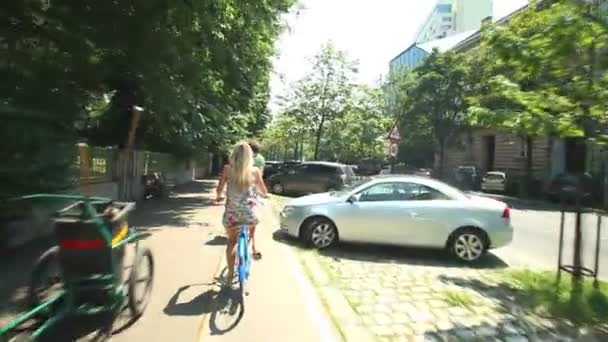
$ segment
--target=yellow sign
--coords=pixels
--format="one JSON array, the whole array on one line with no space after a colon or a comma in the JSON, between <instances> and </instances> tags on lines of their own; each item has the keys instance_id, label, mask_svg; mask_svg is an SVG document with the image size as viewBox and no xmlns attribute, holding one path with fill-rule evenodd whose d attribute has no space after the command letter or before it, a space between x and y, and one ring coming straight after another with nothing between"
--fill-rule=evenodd
<instances>
[{"instance_id":1,"label":"yellow sign","mask_svg":"<svg viewBox=\"0 0 608 342\"><path fill-rule=\"evenodd\" d=\"M122 241L127 234L128 230L128 225L126 222L122 224L120 229L117 234L113 237L112 242L112 247L121 241Z\"/></svg>"}]
</instances>

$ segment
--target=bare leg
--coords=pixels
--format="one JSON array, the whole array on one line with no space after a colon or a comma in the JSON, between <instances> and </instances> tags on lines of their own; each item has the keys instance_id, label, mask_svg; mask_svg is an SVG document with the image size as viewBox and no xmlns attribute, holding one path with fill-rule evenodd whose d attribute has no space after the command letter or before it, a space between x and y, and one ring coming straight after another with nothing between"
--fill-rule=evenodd
<instances>
[{"instance_id":1,"label":"bare leg","mask_svg":"<svg viewBox=\"0 0 608 342\"><path fill-rule=\"evenodd\" d=\"M228 238L226 249L226 257L228 272L228 279L232 280L234 276L234 267L236 255L236 242L239 230L238 231L238 227L232 227L227 230Z\"/></svg>"},{"instance_id":2,"label":"bare leg","mask_svg":"<svg viewBox=\"0 0 608 342\"><path fill-rule=\"evenodd\" d=\"M256 247L255 238L256 225L251 225L250 228L250 241L252 246L252 250L254 258L258 259L262 256L261 255L257 249Z\"/></svg>"}]
</instances>

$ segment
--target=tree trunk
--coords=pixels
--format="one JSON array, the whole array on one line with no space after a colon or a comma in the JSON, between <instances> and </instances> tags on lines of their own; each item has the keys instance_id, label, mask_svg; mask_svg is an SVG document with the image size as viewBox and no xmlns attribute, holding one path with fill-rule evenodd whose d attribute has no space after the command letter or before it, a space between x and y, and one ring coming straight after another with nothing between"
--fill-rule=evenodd
<instances>
[{"instance_id":1,"label":"tree trunk","mask_svg":"<svg viewBox=\"0 0 608 342\"><path fill-rule=\"evenodd\" d=\"M439 157L438 174L440 179L444 180L444 172L445 152L445 147L446 143L445 139L439 139Z\"/></svg>"},{"instance_id":2,"label":"tree trunk","mask_svg":"<svg viewBox=\"0 0 608 342\"><path fill-rule=\"evenodd\" d=\"M300 156L299 160L302 161L303 161L304 153L305 135L305 133L303 132L301 133L300 152Z\"/></svg>"},{"instance_id":3,"label":"tree trunk","mask_svg":"<svg viewBox=\"0 0 608 342\"><path fill-rule=\"evenodd\" d=\"M316 133L316 138L314 152L314 159L315 161L318 160L318 156L320 144L320 142L322 135L323 128L325 120L325 116L323 116L320 123Z\"/></svg>"},{"instance_id":4,"label":"tree trunk","mask_svg":"<svg viewBox=\"0 0 608 342\"><path fill-rule=\"evenodd\" d=\"M534 141L532 137L528 135L525 139L526 139L526 151L525 174L525 184L523 188L524 190L523 196L529 196L533 193L531 193L532 182L534 177L533 172L533 147Z\"/></svg>"}]
</instances>

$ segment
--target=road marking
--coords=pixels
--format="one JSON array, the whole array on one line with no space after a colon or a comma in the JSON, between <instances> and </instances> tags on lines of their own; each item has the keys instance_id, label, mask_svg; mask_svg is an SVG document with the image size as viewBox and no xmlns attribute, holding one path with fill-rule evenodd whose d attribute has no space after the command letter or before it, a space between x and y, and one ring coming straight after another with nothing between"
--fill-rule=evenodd
<instances>
[{"instance_id":1,"label":"road marking","mask_svg":"<svg viewBox=\"0 0 608 342\"><path fill-rule=\"evenodd\" d=\"M295 277L296 283L301 292L306 299L304 302L307 303L308 313L312 320L319 329L320 341L325 342L334 342L337 340L330 324L331 320L327 316L324 309L320 303L320 299L315 289L309 279L305 275L304 271L301 264L297 259L295 254L290 247L285 244L281 244L284 253L287 257L288 266L292 271L293 276Z\"/></svg>"}]
</instances>

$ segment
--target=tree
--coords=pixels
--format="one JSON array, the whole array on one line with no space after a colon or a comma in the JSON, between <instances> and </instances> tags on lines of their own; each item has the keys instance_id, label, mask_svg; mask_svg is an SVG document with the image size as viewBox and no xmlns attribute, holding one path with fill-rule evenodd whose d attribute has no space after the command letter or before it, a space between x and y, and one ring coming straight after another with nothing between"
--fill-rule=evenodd
<instances>
[{"instance_id":1,"label":"tree","mask_svg":"<svg viewBox=\"0 0 608 342\"><path fill-rule=\"evenodd\" d=\"M328 122L327 133L323 142L325 148L326 157L349 163L355 163L362 160L370 159L375 160L383 158L386 153L384 144L385 136L392 123L391 117L385 114L384 95L382 90L363 85L358 85L353 90L351 98L344 114L340 117Z\"/></svg>"},{"instance_id":2,"label":"tree","mask_svg":"<svg viewBox=\"0 0 608 342\"><path fill-rule=\"evenodd\" d=\"M314 58L311 71L302 79L295 84L293 96L288 100L290 111L302 117L301 121L309 124L315 137L313 158L318 160L324 130L329 122L342 116L346 109L353 90L353 76L356 71L355 64L349 60L345 53L336 49L331 43L324 44L320 51Z\"/></svg>"},{"instance_id":3,"label":"tree","mask_svg":"<svg viewBox=\"0 0 608 342\"><path fill-rule=\"evenodd\" d=\"M533 4L527 9L513 16L506 24L497 26L482 33L482 44L473 52L469 64L482 73L473 84L478 84L477 90L470 95L471 115L474 124L499 128L516 133L527 140L526 176L528 185L532 178L533 137L546 135L560 137L580 137L605 139L607 118L607 71L606 41L608 34L606 23L599 15L597 4L563 0Z\"/></svg>"},{"instance_id":4,"label":"tree","mask_svg":"<svg viewBox=\"0 0 608 342\"><path fill-rule=\"evenodd\" d=\"M488 121L532 135L545 134L567 137L578 136L597 137L601 127L606 124L607 101L608 61L607 49L608 27L605 21L599 19L599 9L580 1L554 1L541 7L533 6L516 15L506 24L490 30L483 36L481 49L490 52L489 58L473 60L476 65L493 64L497 66L485 81L487 91L473 100L479 121Z\"/></svg>"},{"instance_id":5,"label":"tree","mask_svg":"<svg viewBox=\"0 0 608 342\"><path fill-rule=\"evenodd\" d=\"M430 127L423 121L421 116L412 116L405 120L400 119L406 117L410 109L408 99L408 91L416 82L416 74L412 69L404 68L390 71L387 81L384 86L386 112L391 113L393 118L399 122L399 129L401 138L397 160L418 167L432 167L433 163L433 156L435 151L434 140Z\"/></svg>"},{"instance_id":6,"label":"tree","mask_svg":"<svg viewBox=\"0 0 608 342\"><path fill-rule=\"evenodd\" d=\"M140 0L99 2L90 0L74 1L4 1L0 8L3 29L0 34L0 68L3 82L0 86L0 104L9 109L0 111L6 131L15 131L24 122L35 127L37 122L51 122L63 128L61 137L50 137L46 129L32 129L29 146L47 146L51 140L69 145L81 138L98 145L121 145L125 142L133 105L144 106L145 112L137 134L137 147L187 156L206 148L222 148L237 139L260 132L270 119L266 107L269 91L268 83L275 40L283 27L280 17L296 0L252 1L181 1L160 2ZM28 155L21 145L9 146L5 161ZM37 112L34 119L25 113ZM5 120L8 111L13 119Z\"/></svg>"},{"instance_id":7,"label":"tree","mask_svg":"<svg viewBox=\"0 0 608 342\"><path fill-rule=\"evenodd\" d=\"M438 174L443 178L444 172L445 151L450 140L467 124L465 96L467 73L466 67L462 65L460 56L452 52L441 54L436 49L428 56L420 66L415 69L415 79L404 83L405 88L399 89L405 96L401 105L401 122L412 128L416 127L422 130L428 129L428 133L433 139L438 156Z\"/></svg>"}]
</instances>

